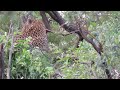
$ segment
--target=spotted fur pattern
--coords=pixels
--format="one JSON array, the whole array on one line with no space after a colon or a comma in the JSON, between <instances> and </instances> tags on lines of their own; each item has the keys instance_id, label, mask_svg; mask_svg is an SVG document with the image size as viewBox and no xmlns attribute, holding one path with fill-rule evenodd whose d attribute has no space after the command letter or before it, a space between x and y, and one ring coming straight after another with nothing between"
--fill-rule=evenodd
<instances>
[{"instance_id":1,"label":"spotted fur pattern","mask_svg":"<svg viewBox=\"0 0 120 90\"><path fill-rule=\"evenodd\" d=\"M48 42L46 30L44 23L43 24L42 20L37 20L33 19L32 21L31 19L29 20L25 23L23 24L21 34L20 35L16 35L15 38L14 42L18 41L16 40L26 39L28 37L32 37L30 44L34 47L38 47L42 50L47 51L49 51Z\"/></svg>"}]
</instances>

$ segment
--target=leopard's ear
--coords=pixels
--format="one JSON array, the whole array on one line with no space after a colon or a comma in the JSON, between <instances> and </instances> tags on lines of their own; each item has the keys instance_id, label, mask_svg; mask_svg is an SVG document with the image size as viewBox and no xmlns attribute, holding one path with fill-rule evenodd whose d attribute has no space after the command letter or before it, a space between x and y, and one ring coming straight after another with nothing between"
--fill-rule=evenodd
<instances>
[{"instance_id":1,"label":"leopard's ear","mask_svg":"<svg viewBox=\"0 0 120 90\"><path fill-rule=\"evenodd\" d=\"M27 22L27 17L26 16L22 16L21 20L23 25L24 24Z\"/></svg>"}]
</instances>

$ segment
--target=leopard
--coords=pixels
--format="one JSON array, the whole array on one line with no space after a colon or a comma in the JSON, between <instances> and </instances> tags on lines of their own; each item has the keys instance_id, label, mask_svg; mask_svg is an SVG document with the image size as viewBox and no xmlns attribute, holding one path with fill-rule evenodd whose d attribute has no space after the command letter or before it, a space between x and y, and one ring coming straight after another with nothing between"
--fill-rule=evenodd
<instances>
[{"instance_id":1,"label":"leopard","mask_svg":"<svg viewBox=\"0 0 120 90\"><path fill-rule=\"evenodd\" d=\"M31 37L31 39L29 43L29 45L33 47L33 48L37 47L41 50L44 51L48 51L46 52L50 51L48 44L47 30L45 26L45 25L42 20L38 19L34 19L28 18L28 19L22 26L21 30L21 34L17 34L14 39L14 42L17 42L19 40L24 40L29 37Z\"/></svg>"}]
</instances>

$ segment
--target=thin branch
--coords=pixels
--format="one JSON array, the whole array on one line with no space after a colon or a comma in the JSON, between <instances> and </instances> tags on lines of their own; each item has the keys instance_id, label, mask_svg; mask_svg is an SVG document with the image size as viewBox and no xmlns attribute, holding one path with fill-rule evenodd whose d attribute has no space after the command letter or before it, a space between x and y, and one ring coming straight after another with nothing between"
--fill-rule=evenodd
<instances>
[{"instance_id":1,"label":"thin branch","mask_svg":"<svg viewBox=\"0 0 120 90\"><path fill-rule=\"evenodd\" d=\"M4 50L9 40L11 31L10 30L9 28L8 35L6 37L6 41L4 46Z\"/></svg>"},{"instance_id":2,"label":"thin branch","mask_svg":"<svg viewBox=\"0 0 120 90\"><path fill-rule=\"evenodd\" d=\"M108 79L112 79L112 76L108 68L106 68L105 70L106 76L107 74Z\"/></svg>"},{"instance_id":3,"label":"thin branch","mask_svg":"<svg viewBox=\"0 0 120 90\"><path fill-rule=\"evenodd\" d=\"M101 63L101 65L103 69L106 74L108 79L112 79L112 76L110 70L109 71L108 66L106 60L105 61Z\"/></svg>"},{"instance_id":4,"label":"thin branch","mask_svg":"<svg viewBox=\"0 0 120 90\"><path fill-rule=\"evenodd\" d=\"M12 37L11 46L9 52L9 59L7 71L7 79L10 79L11 73L11 66L12 58L13 46L14 48L13 43L14 36L13 31L13 24L11 20L10 24L10 28Z\"/></svg>"}]
</instances>

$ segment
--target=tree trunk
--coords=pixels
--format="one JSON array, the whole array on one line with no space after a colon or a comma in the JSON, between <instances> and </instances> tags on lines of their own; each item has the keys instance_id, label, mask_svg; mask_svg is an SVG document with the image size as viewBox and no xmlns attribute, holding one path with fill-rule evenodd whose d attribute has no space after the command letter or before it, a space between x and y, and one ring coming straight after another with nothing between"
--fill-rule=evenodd
<instances>
[{"instance_id":1,"label":"tree trunk","mask_svg":"<svg viewBox=\"0 0 120 90\"><path fill-rule=\"evenodd\" d=\"M4 79L4 53L3 42L0 46L0 79Z\"/></svg>"}]
</instances>

